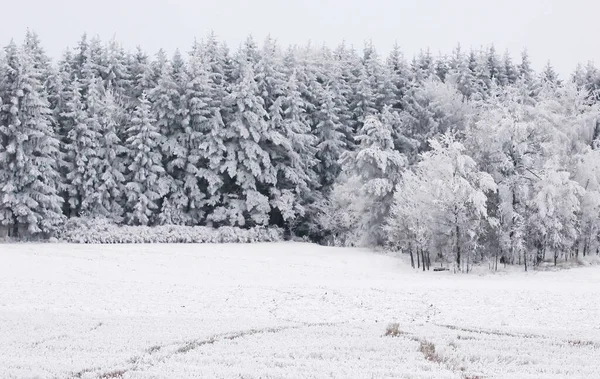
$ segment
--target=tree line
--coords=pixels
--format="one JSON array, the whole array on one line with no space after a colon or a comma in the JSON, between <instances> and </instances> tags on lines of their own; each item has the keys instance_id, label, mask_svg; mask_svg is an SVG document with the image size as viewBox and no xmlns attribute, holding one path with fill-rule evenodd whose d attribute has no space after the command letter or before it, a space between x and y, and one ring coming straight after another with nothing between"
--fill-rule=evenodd
<instances>
[{"instance_id":1,"label":"tree line","mask_svg":"<svg viewBox=\"0 0 600 379\"><path fill-rule=\"evenodd\" d=\"M163 50L151 56L139 48L128 52L114 40L107 43L85 36L55 63L47 56L37 35L28 31L24 43L9 42L0 57L0 223L4 235L19 237L51 234L70 217L100 217L125 225L279 226L294 235L329 244L385 246L404 250L420 263L435 260L454 262L460 269L483 259L528 265L598 252L600 205L600 160L598 154L598 94L600 74L592 63L578 66L572 76L562 81L549 63L541 72L533 71L526 50L516 63L508 53L499 55L493 47L465 51L458 45L449 55L433 55L426 49L408 61L397 44L386 58L369 42L360 51L343 43L333 49L323 46L280 46L269 36L260 46L250 37L233 52L213 34L193 44L187 53L176 52L169 58Z\"/></svg>"}]
</instances>

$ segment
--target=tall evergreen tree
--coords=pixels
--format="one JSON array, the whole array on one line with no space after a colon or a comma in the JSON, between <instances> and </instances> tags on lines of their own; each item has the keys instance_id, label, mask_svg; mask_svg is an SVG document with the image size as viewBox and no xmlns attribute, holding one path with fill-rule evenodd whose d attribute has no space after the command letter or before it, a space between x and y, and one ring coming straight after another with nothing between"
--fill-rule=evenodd
<instances>
[{"instance_id":1,"label":"tall evergreen tree","mask_svg":"<svg viewBox=\"0 0 600 379\"><path fill-rule=\"evenodd\" d=\"M162 158L159 148L162 138L155 124L156 120L152 116L149 102L144 94L143 94L130 122L127 132L129 136L126 142L129 155L126 190L127 190L126 213L126 222L133 225L147 225L155 223L161 199L167 191L168 183L162 163Z\"/></svg>"},{"instance_id":2,"label":"tall evergreen tree","mask_svg":"<svg viewBox=\"0 0 600 379\"><path fill-rule=\"evenodd\" d=\"M61 183L56 161L59 153L59 141L55 138L51 122L51 113L42 82L42 72L35 67L35 60L27 49L18 47L12 42L6 49L6 55L0 71L0 161L3 165L0 169L0 224L14 235L21 235L43 233L51 233L63 220L61 209L62 200L58 194Z\"/></svg>"},{"instance_id":3,"label":"tall evergreen tree","mask_svg":"<svg viewBox=\"0 0 600 379\"><path fill-rule=\"evenodd\" d=\"M369 115L357 138L359 144L356 151L344 153L341 158L342 167L348 178L356 177L359 184L359 193L363 195L357 200L361 202L358 211L361 215L358 228L361 232L359 244L364 245L380 244L383 240L383 222L388 216L393 198L394 188L400 177L406 163L405 157L394 149L391 129L389 125L384 125L374 116ZM342 181L339 185L347 185Z\"/></svg>"},{"instance_id":4,"label":"tall evergreen tree","mask_svg":"<svg viewBox=\"0 0 600 379\"><path fill-rule=\"evenodd\" d=\"M78 216L89 213L91 197L95 194L96 183L99 179L96 169L96 157L100 135L97 115L102 106L99 100L99 94L97 88L92 87L88 88L88 97L85 105L82 100L81 87L77 78L68 87L72 93L65 105L61 117L67 129L66 159L68 168L66 178L67 179L69 215Z\"/></svg>"},{"instance_id":5,"label":"tall evergreen tree","mask_svg":"<svg viewBox=\"0 0 600 379\"><path fill-rule=\"evenodd\" d=\"M322 92L320 100L321 105L320 109L316 112L316 117L317 123L314 132L317 138L317 152L316 156L319 160L316 167L317 174L319 175L319 183L323 192L326 192L334 182L340 171L339 159L344 150L348 150L347 136L349 132L339 117L340 112L335 100L335 96L333 90L327 85Z\"/></svg>"},{"instance_id":6,"label":"tall evergreen tree","mask_svg":"<svg viewBox=\"0 0 600 379\"><path fill-rule=\"evenodd\" d=\"M394 93L394 101L392 107L396 109L403 109L403 99L408 89L409 75L409 67L399 46L396 42L391 52L386 61L387 68L391 78L391 82Z\"/></svg>"},{"instance_id":7,"label":"tall evergreen tree","mask_svg":"<svg viewBox=\"0 0 600 379\"><path fill-rule=\"evenodd\" d=\"M268 152L264 150L264 139L269 127L267 120L268 115L264 107L263 99L259 95L252 67L242 51L238 57L238 71L240 75L226 101L226 105L233 109L229 119L225 144L226 149L224 165L220 168L224 175L224 189L222 206L216 208L210 217L211 221L233 225L244 225L251 224L266 225L269 220L269 213L271 209L268 197L268 188L276 184L276 174L271 162Z\"/></svg>"},{"instance_id":8,"label":"tall evergreen tree","mask_svg":"<svg viewBox=\"0 0 600 379\"><path fill-rule=\"evenodd\" d=\"M163 201L158 220L162 224L184 224L189 223L189 219L184 213L187 200L183 192L183 163L187 158L187 151L181 143L185 132L184 121L188 116L187 108L185 102L185 87L187 83L187 73L178 71L186 66L175 68L161 50L157 56L157 61L158 78L155 87L149 91L148 97L151 102L152 115L155 120L157 132L162 136L159 148L161 154L162 166L166 172L168 183L167 193ZM179 65L179 58L175 55L175 63Z\"/></svg>"},{"instance_id":9,"label":"tall evergreen tree","mask_svg":"<svg viewBox=\"0 0 600 379\"><path fill-rule=\"evenodd\" d=\"M118 137L120 109L112 94L109 90L105 95L102 103L103 107L98 117L99 129L100 134L97 153L97 164L95 170L98 176L99 180L96 184L94 195L94 205L93 214L103 216L119 223L123 221L123 208L125 189L125 158L128 152L123 141Z\"/></svg>"},{"instance_id":10,"label":"tall evergreen tree","mask_svg":"<svg viewBox=\"0 0 600 379\"><path fill-rule=\"evenodd\" d=\"M267 133L269 139L274 146L269 150L271 163L276 171L277 178L276 185L271 191L271 204L273 211L276 211L281 220L288 225L307 214L307 207L314 198L318 186L316 174L313 169L317 162L315 158L316 150L315 146L316 138L311 132L308 115L305 108L305 104L298 87L296 76L293 72L284 89L284 94L277 99L272 107L272 124Z\"/></svg>"}]
</instances>

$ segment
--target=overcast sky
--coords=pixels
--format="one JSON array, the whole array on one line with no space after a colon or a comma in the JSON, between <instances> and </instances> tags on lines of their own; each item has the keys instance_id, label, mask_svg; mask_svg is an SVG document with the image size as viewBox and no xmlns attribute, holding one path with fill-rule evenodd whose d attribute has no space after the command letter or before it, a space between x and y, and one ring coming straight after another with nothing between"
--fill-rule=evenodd
<instances>
[{"instance_id":1,"label":"overcast sky","mask_svg":"<svg viewBox=\"0 0 600 379\"><path fill-rule=\"evenodd\" d=\"M365 39L371 39L382 53L387 53L396 39L409 59L422 48L449 53L459 41L465 48L493 44L501 54L507 48L516 59L523 48L527 46L535 68L539 70L549 59L563 76L572 72L577 63L591 60L600 63L600 21L600 1L594 0L325 0L168 0L22 0L3 2L0 11L3 15L0 25L0 42L7 44L12 37L20 41L26 29L31 28L39 34L49 54L57 58L67 46L73 47L83 32L100 36L104 41L115 36L127 49L139 45L152 54L161 47L172 53L176 47L187 52L195 36L201 38L212 30L232 47L236 47L250 33L259 41L269 33L283 44L304 44L309 40L335 47L342 39L362 49Z\"/></svg>"}]
</instances>

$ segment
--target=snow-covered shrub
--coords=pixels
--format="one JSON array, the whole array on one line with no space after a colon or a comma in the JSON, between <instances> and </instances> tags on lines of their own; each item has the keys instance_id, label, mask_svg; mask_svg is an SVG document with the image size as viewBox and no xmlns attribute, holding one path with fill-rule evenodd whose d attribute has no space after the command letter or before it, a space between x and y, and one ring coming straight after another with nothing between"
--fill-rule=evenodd
<instances>
[{"instance_id":1,"label":"snow-covered shrub","mask_svg":"<svg viewBox=\"0 0 600 379\"><path fill-rule=\"evenodd\" d=\"M246 229L231 227L214 228L203 226L190 226L168 225L149 227L151 226L119 226L104 218L87 219L83 218L74 218L67 221L58 234L58 239L63 242L97 244L132 243L240 243L263 242L274 242L283 240L283 230L276 228L257 227Z\"/></svg>"}]
</instances>

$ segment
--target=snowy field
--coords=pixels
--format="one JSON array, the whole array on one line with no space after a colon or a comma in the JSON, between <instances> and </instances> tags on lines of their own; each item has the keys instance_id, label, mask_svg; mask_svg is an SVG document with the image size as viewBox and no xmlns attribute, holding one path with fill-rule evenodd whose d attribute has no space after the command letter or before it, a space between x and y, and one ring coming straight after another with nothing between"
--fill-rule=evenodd
<instances>
[{"instance_id":1,"label":"snowy field","mask_svg":"<svg viewBox=\"0 0 600 379\"><path fill-rule=\"evenodd\" d=\"M245 245L101 245L20 244L0 245L0 378L406 378L600 378L600 267L593 267L553 272L499 274L482 276L414 271L403 260L356 249L326 248L308 244L280 243ZM387 325L398 322L397 336L384 336Z\"/></svg>"}]
</instances>

